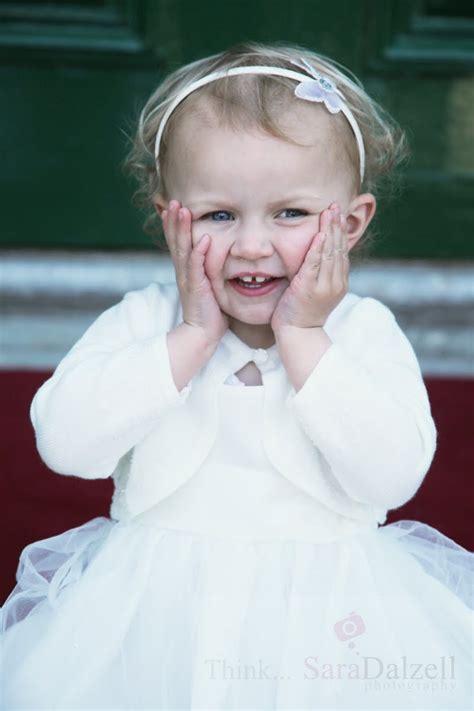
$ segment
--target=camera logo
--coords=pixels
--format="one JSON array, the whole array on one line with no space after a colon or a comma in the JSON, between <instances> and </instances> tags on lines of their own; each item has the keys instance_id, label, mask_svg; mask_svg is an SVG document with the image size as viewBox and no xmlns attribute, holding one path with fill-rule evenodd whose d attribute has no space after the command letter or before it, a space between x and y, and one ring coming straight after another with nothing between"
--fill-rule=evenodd
<instances>
[{"instance_id":1,"label":"camera logo","mask_svg":"<svg viewBox=\"0 0 474 711\"><path fill-rule=\"evenodd\" d=\"M355 612L351 612L349 616L335 623L334 628L335 633L338 639L342 641L347 641L364 633L366 629L362 617Z\"/></svg>"}]
</instances>

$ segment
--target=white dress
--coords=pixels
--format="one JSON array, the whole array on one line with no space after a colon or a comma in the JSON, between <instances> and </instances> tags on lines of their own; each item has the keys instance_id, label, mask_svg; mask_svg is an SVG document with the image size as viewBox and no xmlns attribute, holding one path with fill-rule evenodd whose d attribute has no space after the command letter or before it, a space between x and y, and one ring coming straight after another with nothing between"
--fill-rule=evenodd
<instances>
[{"instance_id":1,"label":"white dress","mask_svg":"<svg viewBox=\"0 0 474 711\"><path fill-rule=\"evenodd\" d=\"M263 449L261 432L264 386L245 386L233 375L219 390L220 428L215 444L203 466L184 486L152 508L126 523L101 516L52 538L30 544L22 551L16 586L2 608L3 709L472 709L473 555L431 527L414 520L378 527L342 517L296 488L271 465Z\"/></svg>"}]
</instances>

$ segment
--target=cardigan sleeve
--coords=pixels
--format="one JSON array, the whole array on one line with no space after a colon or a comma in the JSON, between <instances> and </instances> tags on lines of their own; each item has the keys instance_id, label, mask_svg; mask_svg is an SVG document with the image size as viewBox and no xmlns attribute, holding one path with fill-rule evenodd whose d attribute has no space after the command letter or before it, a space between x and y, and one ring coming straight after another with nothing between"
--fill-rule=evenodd
<instances>
[{"instance_id":1,"label":"cardigan sleeve","mask_svg":"<svg viewBox=\"0 0 474 711\"><path fill-rule=\"evenodd\" d=\"M339 333L335 333L333 341L298 392L289 392L286 402L300 422L303 429L325 458L340 484L354 500L387 509L397 508L414 496L430 466L435 452L437 435L424 382L414 350L389 309L375 298L361 298L351 310Z\"/></svg>"},{"instance_id":2,"label":"cardigan sleeve","mask_svg":"<svg viewBox=\"0 0 474 711\"><path fill-rule=\"evenodd\" d=\"M157 283L143 289L126 293L121 302L104 311L92 324L61 361L50 378L44 382L34 396L30 408L30 418L35 432L37 449L45 464L55 472L89 479L106 478L113 473L120 458L151 431L158 419L166 415L169 408L183 404L188 397L192 383L179 392L173 380L166 337L167 333L163 328L170 308L165 309L165 296Z\"/></svg>"}]
</instances>

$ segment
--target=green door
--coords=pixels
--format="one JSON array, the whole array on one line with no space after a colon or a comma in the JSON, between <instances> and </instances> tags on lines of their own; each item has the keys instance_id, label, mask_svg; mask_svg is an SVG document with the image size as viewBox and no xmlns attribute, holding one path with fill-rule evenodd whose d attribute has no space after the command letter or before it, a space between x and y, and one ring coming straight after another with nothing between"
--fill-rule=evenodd
<instances>
[{"instance_id":1,"label":"green door","mask_svg":"<svg viewBox=\"0 0 474 711\"><path fill-rule=\"evenodd\" d=\"M11 248L57 248L154 249L152 239L141 231L143 217L130 202L135 185L121 173L120 165L127 151L129 135L142 102L164 74L181 64L245 39L264 41L286 40L314 48L339 60L360 75L371 92L388 108L408 131L414 155L404 178L404 192L378 217L379 239L373 250L374 257L447 258L473 258L474 85L472 67L474 40L474 3L470 0L335 0L331 3L313 0L288 3L284 0L105 0L63 1L49 2L0 2L0 47L2 58L0 73L2 156L0 167L2 183L2 215L1 246Z\"/></svg>"}]
</instances>

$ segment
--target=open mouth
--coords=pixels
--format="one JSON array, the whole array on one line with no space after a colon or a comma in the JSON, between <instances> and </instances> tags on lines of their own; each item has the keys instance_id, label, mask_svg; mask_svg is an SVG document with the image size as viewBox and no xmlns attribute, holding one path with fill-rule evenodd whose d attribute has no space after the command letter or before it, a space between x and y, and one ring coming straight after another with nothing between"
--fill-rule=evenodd
<instances>
[{"instance_id":1,"label":"open mouth","mask_svg":"<svg viewBox=\"0 0 474 711\"><path fill-rule=\"evenodd\" d=\"M257 289L262 288L272 282L280 280L278 278L273 277L265 278L255 277L251 277L251 281L247 279L247 280L238 277L232 280L236 282L240 285L245 288L252 289Z\"/></svg>"},{"instance_id":2,"label":"open mouth","mask_svg":"<svg viewBox=\"0 0 474 711\"><path fill-rule=\"evenodd\" d=\"M278 284L282 279L282 277L272 277L263 279L252 277L252 279L247 281L238 277L233 279L229 280L231 284L237 292L246 296L254 296L265 295L276 289Z\"/></svg>"}]
</instances>

